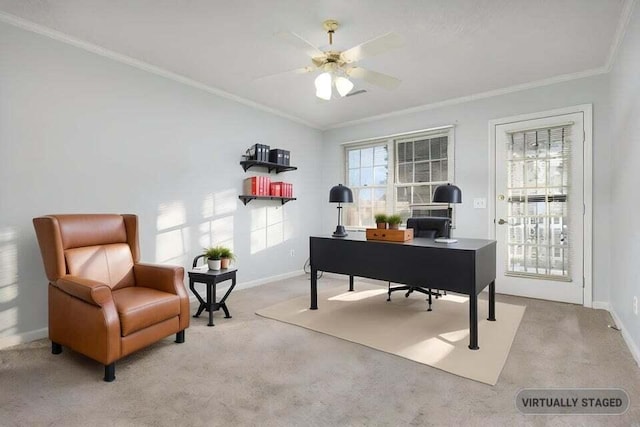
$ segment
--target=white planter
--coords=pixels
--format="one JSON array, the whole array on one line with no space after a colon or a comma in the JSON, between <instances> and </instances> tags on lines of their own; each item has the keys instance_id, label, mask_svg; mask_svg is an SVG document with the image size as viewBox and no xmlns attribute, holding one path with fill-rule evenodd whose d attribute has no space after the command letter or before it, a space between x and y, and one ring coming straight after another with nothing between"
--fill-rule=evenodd
<instances>
[{"instance_id":1,"label":"white planter","mask_svg":"<svg viewBox=\"0 0 640 427\"><path fill-rule=\"evenodd\" d=\"M221 268L221 260L216 260L208 259L207 261L209 269L212 270L220 270Z\"/></svg>"}]
</instances>

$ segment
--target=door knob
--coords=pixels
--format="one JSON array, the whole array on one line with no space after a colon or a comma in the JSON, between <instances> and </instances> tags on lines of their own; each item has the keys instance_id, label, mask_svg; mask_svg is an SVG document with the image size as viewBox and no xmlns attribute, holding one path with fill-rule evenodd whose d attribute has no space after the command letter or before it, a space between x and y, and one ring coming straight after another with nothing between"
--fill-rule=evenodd
<instances>
[{"instance_id":1,"label":"door knob","mask_svg":"<svg viewBox=\"0 0 640 427\"><path fill-rule=\"evenodd\" d=\"M502 225L507 223L508 222L503 219L499 219L498 222L499 225Z\"/></svg>"}]
</instances>

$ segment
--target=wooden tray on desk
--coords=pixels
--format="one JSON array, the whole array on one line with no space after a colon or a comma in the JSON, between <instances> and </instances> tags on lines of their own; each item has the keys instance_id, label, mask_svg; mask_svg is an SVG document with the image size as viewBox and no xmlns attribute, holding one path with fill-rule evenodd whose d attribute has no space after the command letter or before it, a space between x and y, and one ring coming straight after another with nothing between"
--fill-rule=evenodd
<instances>
[{"instance_id":1,"label":"wooden tray on desk","mask_svg":"<svg viewBox=\"0 0 640 427\"><path fill-rule=\"evenodd\" d=\"M414 239L413 238L413 229L405 229L399 230L391 229L387 229L367 228L366 231L366 236L367 240L376 240L398 242L402 242Z\"/></svg>"}]
</instances>

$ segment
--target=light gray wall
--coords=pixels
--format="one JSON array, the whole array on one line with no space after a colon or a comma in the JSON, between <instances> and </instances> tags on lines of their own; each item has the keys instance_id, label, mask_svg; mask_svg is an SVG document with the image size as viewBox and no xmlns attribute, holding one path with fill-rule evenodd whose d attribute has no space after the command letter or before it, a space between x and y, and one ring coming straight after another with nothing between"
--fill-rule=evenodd
<instances>
[{"instance_id":1,"label":"light gray wall","mask_svg":"<svg viewBox=\"0 0 640 427\"><path fill-rule=\"evenodd\" d=\"M323 176L324 188L328 189L337 183L344 182L343 155L341 143L361 139L441 126L455 124L455 182L463 191L463 204L456 206L457 236L484 238L489 237L489 226L488 209L473 209L473 198L486 198L489 205L489 176L488 120L588 103L593 104L594 118L594 169L593 173L594 189L594 301L608 302L610 265L609 243L610 223L609 217L610 161L610 142L608 120L609 97L607 75L600 75L591 77L438 108L381 119L376 121L328 131L323 134L324 144ZM328 206L323 209L323 231L328 231L335 222L335 210Z\"/></svg>"},{"instance_id":2,"label":"light gray wall","mask_svg":"<svg viewBox=\"0 0 640 427\"><path fill-rule=\"evenodd\" d=\"M613 238L611 249L612 255L611 306L627 339L633 342L636 357L640 363L640 316L633 314L632 297L640 298L640 275L638 266L640 258L640 228L638 224L638 214L640 207L640 25L640 8L637 3L611 74L612 175L611 184L611 230Z\"/></svg>"},{"instance_id":3,"label":"light gray wall","mask_svg":"<svg viewBox=\"0 0 640 427\"><path fill-rule=\"evenodd\" d=\"M211 242L231 245L237 254L240 283L301 270L308 253L308 236L319 229L321 132L290 121L5 24L0 24L0 339L47 327L47 283L31 221L33 217L50 213L81 213L98 212L137 213L140 221L140 241L143 261L190 265L192 258ZM291 160L300 170L270 177L293 183L298 200L280 207L274 202L252 202L245 207L238 199L244 178L255 175L251 169L246 175L238 164L245 149L256 142L291 150Z\"/></svg>"}]
</instances>

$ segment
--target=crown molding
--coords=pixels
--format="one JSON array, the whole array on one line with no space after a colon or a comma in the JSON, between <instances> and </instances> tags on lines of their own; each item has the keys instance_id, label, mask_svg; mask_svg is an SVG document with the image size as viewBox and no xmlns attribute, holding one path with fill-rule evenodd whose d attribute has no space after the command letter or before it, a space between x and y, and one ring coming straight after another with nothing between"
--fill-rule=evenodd
<instances>
[{"instance_id":1,"label":"crown molding","mask_svg":"<svg viewBox=\"0 0 640 427\"><path fill-rule=\"evenodd\" d=\"M113 51L92 43L87 42L58 31L11 14L0 11L0 21L19 28L36 33L110 59L154 74L207 92L214 95L290 120L314 129L323 130L319 125L281 111L241 97L178 74L128 56Z\"/></svg>"},{"instance_id":2,"label":"crown molding","mask_svg":"<svg viewBox=\"0 0 640 427\"><path fill-rule=\"evenodd\" d=\"M352 126L403 115L415 113L438 108L460 104L482 99L498 96L559 83L607 73L609 71L604 67L600 67L594 69L568 74L560 75L545 79L516 85L500 89L493 90L456 98L449 99L433 103L426 104L402 110L397 110L392 112L341 123L330 125L322 130L328 130Z\"/></svg>"},{"instance_id":3,"label":"crown molding","mask_svg":"<svg viewBox=\"0 0 640 427\"><path fill-rule=\"evenodd\" d=\"M620 47L621 46L633 12L636 0L626 0L618 24L614 39L611 45L610 50L605 67L607 72L611 71L616 60Z\"/></svg>"}]
</instances>

